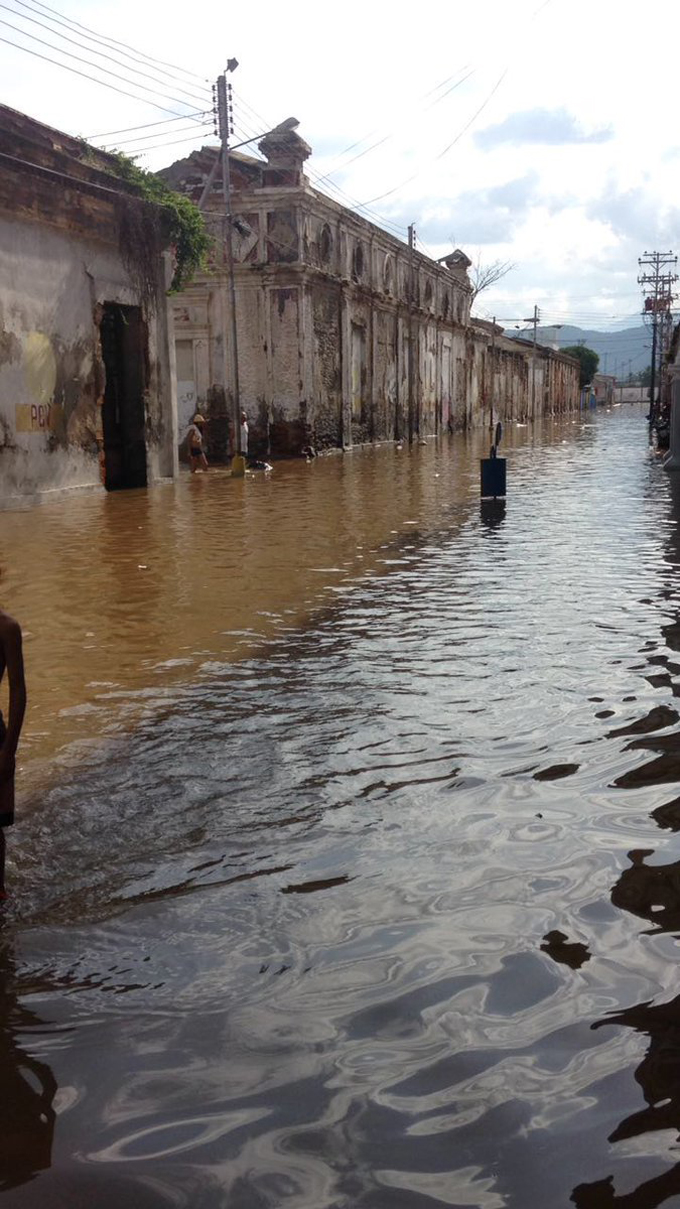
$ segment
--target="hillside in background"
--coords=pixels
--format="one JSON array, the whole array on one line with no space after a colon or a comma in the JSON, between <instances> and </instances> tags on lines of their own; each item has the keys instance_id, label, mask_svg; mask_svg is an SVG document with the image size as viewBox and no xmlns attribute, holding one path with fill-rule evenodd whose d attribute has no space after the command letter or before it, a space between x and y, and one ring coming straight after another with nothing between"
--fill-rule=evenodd
<instances>
[{"instance_id":1,"label":"hillside in background","mask_svg":"<svg viewBox=\"0 0 680 1209\"><path fill-rule=\"evenodd\" d=\"M562 348L582 342L600 356L599 372L615 374L626 378L629 372L638 373L649 365L651 353L651 332L643 325L615 331L597 331L568 325L558 328L545 326L537 328L537 341L542 344ZM514 337L521 336L522 340L531 339L532 332L530 328L519 333L506 328L506 336Z\"/></svg>"}]
</instances>

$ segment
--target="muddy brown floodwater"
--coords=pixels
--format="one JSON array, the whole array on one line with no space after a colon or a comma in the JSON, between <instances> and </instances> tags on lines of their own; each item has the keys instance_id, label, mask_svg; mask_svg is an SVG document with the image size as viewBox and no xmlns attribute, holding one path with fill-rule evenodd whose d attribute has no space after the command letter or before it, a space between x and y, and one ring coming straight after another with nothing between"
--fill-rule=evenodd
<instances>
[{"instance_id":1,"label":"muddy brown floodwater","mask_svg":"<svg viewBox=\"0 0 680 1209\"><path fill-rule=\"evenodd\" d=\"M11 900L0 921L0 1190L3 1209L281 1209L527 1209L648 1209L680 1202L680 590L680 489L648 450L643 408L627 406L508 435L510 493L506 511L479 508L477 442L459 437L417 448L364 450L234 482L221 472L144 492L65 499L0 514L0 598L25 626L31 710L21 751L20 818L11 837Z\"/></svg>"}]
</instances>

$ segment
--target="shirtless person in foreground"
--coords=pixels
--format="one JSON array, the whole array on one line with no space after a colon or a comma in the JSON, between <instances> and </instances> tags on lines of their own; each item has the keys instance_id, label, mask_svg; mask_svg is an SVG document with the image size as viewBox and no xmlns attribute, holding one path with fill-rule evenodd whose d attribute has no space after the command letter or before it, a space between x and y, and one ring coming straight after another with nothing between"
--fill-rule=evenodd
<instances>
[{"instance_id":1,"label":"shirtless person in foreground","mask_svg":"<svg viewBox=\"0 0 680 1209\"><path fill-rule=\"evenodd\" d=\"M4 829L14 823L14 784L15 758L26 707L26 692L22 648L22 636L19 624L7 614L0 609L0 683L6 668L9 687L9 712L6 726L0 712L0 901L6 897L4 876L6 842Z\"/></svg>"}]
</instances>

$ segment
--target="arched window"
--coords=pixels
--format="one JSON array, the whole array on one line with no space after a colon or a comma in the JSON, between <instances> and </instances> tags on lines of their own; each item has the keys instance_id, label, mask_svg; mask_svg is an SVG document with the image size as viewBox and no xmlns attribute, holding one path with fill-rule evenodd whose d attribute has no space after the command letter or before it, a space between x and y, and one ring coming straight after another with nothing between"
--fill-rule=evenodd
<instances>
[{"instance_id":1,"label":"arched window","mask_svg":"<svg viewBox=\"0 0 680 1209\"><path fill-rule=\"evenodd\" d=\"M390 256L386 256L385 259L383 269L383 287L385 292L389 294L392 293L393 285L393 263Z\"/></svg>"},{"instance_id":2,"label":"arched window","mask_svg":"<svg viewBox=\"0 0 680 1209\"><path fill-rule=\"evenodd\" d=\"M424 297L424 304L426 309L430 310L432 309L433 295L433 289L431 281L428 280L426 283Z\"/></svg>"},{"instance_id":3,"label":"arched window","mask_svg":"<svg viewBox=\"0 0 680 1209\"><path fill-rule=\"evenodd\" d=\"M443 296L442 303L442 316L444 320L447 320L449 316L450 306L450 299L448 291L445 291Z\"/></svg>"}]
</instances>

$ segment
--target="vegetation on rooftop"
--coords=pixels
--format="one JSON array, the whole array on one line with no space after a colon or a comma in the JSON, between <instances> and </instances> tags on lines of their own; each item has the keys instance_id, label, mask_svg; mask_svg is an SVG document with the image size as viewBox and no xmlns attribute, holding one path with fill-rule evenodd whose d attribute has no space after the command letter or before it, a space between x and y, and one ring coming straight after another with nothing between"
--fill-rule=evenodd
<instances>
[{"instance_id":1,"label":"vegetation on rooftop","mask_svg":"<svg viewBox=\"0 0 680 1209\"><path fill-rule=\"evenodd\" d=\"M171 293L180 291L190 282L197 271L203 267L212 242L201 213L192 200L170 188L159 176L143 169L127 156L118 151L113 155L116 162L116 174L120 179L133 186L143 199L160 207L162 229L155 233L163 235L173 246L175 257L175 267L170 289ZM138 230L132 231L128 220L125 227L125 239L138 245L136 250L141 257L148 257L152 236L149 226L150 219Z\"/></svg>"}]
</instances>

